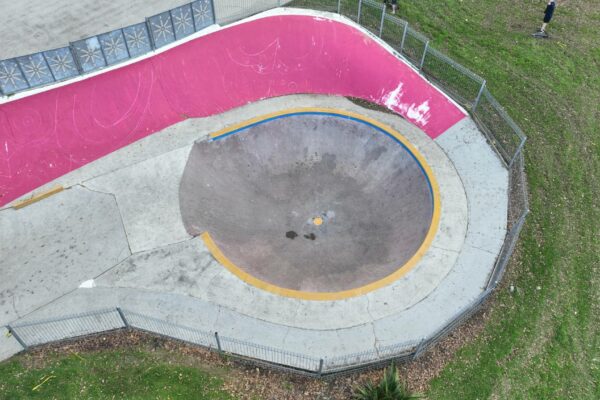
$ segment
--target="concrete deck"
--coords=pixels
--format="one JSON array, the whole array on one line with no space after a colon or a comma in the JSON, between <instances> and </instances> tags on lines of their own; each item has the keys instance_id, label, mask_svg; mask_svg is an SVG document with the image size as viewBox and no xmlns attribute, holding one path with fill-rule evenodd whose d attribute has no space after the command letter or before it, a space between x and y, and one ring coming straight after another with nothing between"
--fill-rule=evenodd
<instances>
[{"instance_id":1,"label":"concrete deck","mask_svg":"<svg viewBox=\"0 0 600 400\"><path fill-rule=\"evenodd\" d=\"M18 225L30 227L34 220L45 221L52 217L57 204L91 197L90 201L111 200L113 210L104 206L99 213L104 220L122 219L122 224L112 223L110 239L111 248L117 243L114 257L99 269L69 271L73 278L51 299L42 297L35 305L16 303L16 311L10 301L12 291L30 290L31 298L39 298L36 294L54 290L54 284L45 284L65 276L65 271L44 269L44 283L31 287L30 278L18 279L3 289L2 324L27 321L115 306L208 331L218 331L223 335L318 357L333 357L392 344L418 341L440 327L456 313L468 305L481 293L502 243L506 224L506 208L499 199L507 197L507 172L471 121L461 122L435 141L397 116L363 109L343 98L326 96L288 96L251 104L221 115L204 119L190 119L124 148L50 183L48 188L57 183L72 188L18 211L10 209L0 210L0 220L19 221ZM430 250L413 271L392 284L363 296L337 301L309 301L279 296L246 284L215 261L200 239L187 235L179 214L175 181L182 176L185 161L193 143L216 130L264 113L302 106L335 108L360 113L389 125L406 136L425 157L439 182L442 207L440 227ZM75 244L67 227L77 220L59 215L68 234L43 237L49 248L58 250ZM20 251L21 258L10 263L22 267L36 258ZM94 278L95 288L78 288L79 284ZM122 240L125 236L132 249L131 257ZM29 268L29 276L37 277L37 269ZM9 268L7 262L0 262L0 269ZM2 243L15 240L2 236Z\"/></svg>"},{"instance_id":2,"label":"concrete deck","mask_svg":"<svg viewBox=\"0 0 600 400\"><path fill-rule=\"evenodd\" d=\"M105 74L68 86L60 102L55 91L2 105L10 119L10 150L26 161L28 145L39 149L40 169L23 164L28 183L10 195L14 198L35 186L38 194L60 183L66 190L21 209L0 208L0 272L9 279L0 280L0 325L20 323L115 306L232 338L315 357L332 359L361 351L378 351L388 345L417 342L436 331L477 298L485 286L506 234L508 172L472 121L452 101L433 88L410 67L396 59L390 50L375 53L387 62L388 71L371 62L350 72L374 77L355 93L339 85L340 79L325 80L323 72L346 77L351 90L357 90L356 81L336 66L359 66L353 56L381 45L366 34L359 37L367 49L337 52L321 41L316 53L307 39L304 63L291 68L298 59L298 35L281 19L278 46L271 46L273 30L259 24L259 41L253 44L262 56L251 58L244 44L237 41L225 63L231 63L230 80L224 75L218 91L240 96L232 100L229 95L216 105L198 87L214 87L214 76L195 74L195 82L177 79L185 51L133 67L138 74ZM369 294L340 300L314 301L276 295L244 282L216 261L202 240L187 233L180 213L178 190L188 156L195 142L222 128L262 115L295 107L325 107L357 112L388 125L405 136L425 158L439 184L441 210L440 225L428 251L410 273ZM375 101L411 118L422 130L396 115L366 110L340 96L296 95L246 102L308 89L306 77L320 77L320 92L354 95ZM84 113L98 103L97 92L109 93L134 75L140 80L120 107L107 108L102 114ZM50 130L44 121L56 121L59 109L67 121L75 112L85 130ZM14 337L4 335L0 341L0 360L21 350ZM318 13L297 12L314 16L311 21L324 39L333 25L325 22ZM163 84L153 86L155 72L174 85L170 93L155 94ZM156 2L143 11L145 16L182 3ZM315 57L325 55L325 70L311 69ZM119 26L140 20L137 14L131 12ZM20 175L15 173L4 187L13 190ZM423 105L435 98L438 105L422 114ZM70 157L86 146L97 147L94 151ZM198 71L205 57L187 65ZM258 39L242 27L242 38ZM51 150L56 143L61 152L66 144L69 154ZM156 106L165 113L148 111L151 103ZM345 29L336 25L338 39ZM223 53L221 45L208 50ZM15 52L16 41L6 50ZM93 34L112 28L93 29ZM403 79L415 86L401 85Z\"/></svg>"}]
</instances>

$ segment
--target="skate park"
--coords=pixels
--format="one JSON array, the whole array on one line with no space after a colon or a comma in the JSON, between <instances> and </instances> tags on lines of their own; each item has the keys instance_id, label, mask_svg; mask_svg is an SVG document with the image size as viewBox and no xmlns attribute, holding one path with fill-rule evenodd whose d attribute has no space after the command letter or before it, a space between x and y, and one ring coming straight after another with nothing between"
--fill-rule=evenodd
<instances>
[{"instance_id":1,"label":"skate park","mask_svg":"<svg viewBox=\"0 0 600 400\"><path fill-rule=\"evenodd\" d=\"M47 342L47 332L34 322L81 314L101 325L119 327L122 322L92 315L97 310L121 309L132 326L213 347L212 338L186 337L192 332L217 332L232 343L242 341L303 356L294 362L273 360L270 352L244 354L244 345L234 352L300 369L316 370L321 359L332 369L364 361L356 354L393 353L418 344L475 302L486 288L507 234L508 170L466 111L364 28L336 14L284 8L268 11L224 27L211 25L197 37L177 43L142 60L98 71L75 82L68 81L2 100L2 133L7 146L2 184L2 268L5 279L0 290L1 324L13 326L31 343ZM74 326L57 328L57 339L91 333ZM2 339L3 355L21 351L21 344L14 337ZM391 113L363 108L345 97L361 98L389 109Z\"/></svg>"}]
</instances>

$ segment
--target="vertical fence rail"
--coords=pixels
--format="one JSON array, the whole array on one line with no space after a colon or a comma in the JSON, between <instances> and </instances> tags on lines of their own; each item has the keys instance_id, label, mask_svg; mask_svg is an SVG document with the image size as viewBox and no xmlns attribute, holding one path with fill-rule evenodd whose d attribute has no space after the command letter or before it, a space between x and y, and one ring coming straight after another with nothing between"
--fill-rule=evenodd
<instances>
[{"instance_id":1,"label":"vertical fence rail","mask_svg":"<svg viewBox=\"0 0 600 400\"><path fill-rule=\"evenodd\" d=\"M357 16L357 20L356 22L360 24L361 15L362 9L362 1L364 0L359 0L358 7Z\"/></svg>"},{"instance_id":2,"label":"vertical fence rail","mask_svg":"<svg viewBox=\"0 0 600 400\"><path fill-rule=\"evenodd\" d=\"M386 13L386 6L382 7L382 11L380 24L379 33L378 37L382 37L383 34L384 24Z\"/></svg>"}]
</instances>

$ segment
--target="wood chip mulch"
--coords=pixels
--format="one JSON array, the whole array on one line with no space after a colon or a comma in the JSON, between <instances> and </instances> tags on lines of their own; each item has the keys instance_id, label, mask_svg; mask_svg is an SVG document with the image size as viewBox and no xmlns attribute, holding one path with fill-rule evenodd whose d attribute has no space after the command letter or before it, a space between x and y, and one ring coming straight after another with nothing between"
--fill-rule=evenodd
<instances>
[{"instance_id":1,"label":"wood chip mulch","mask_svg":"<svg viewBox=\"0 0 600 400\"><path fill-rule=\"evenodd\" d=\"M46 360L59 354L75 354L100 351L137 348L154 352L166 362L197 367L223 379L225 389L235 397L242 400L290 400L294 399L327 400L350 400L356 387L370 380L378 381L383 373L383 367L353 373L349 375L319 379L301 376L255 365L222 355L204 348L133 330L121 330L58 343L45 345L28 350L21 359L26 365L34 368L43 366ZM428 385L454 356L458 349L481 334L490 306L485 306L466 322L416 360L398 366L401 377L413 391L423 393L427 390Z\"/></svg>"}]
</instances>

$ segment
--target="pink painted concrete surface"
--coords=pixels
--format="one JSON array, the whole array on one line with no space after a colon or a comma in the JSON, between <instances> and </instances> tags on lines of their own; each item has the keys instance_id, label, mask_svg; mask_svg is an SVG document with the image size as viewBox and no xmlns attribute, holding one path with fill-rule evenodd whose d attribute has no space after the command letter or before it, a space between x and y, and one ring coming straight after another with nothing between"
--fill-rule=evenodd
<instances>
[{"instance_id":1,"label":"pink painted concrete surface","mask_svg":"<svg viewBox=\"0 0 600 400\"><path fill-rule=\"evenodd\" d=\"M409 67L400 61L363 33L345 24L307 16L289 16L262 18L227 28L189 42L150 58L88 79L12 102L0 106L0 206L56 178L137 140L189 117L203 117L220 113L251 102L270 97L301 93L331 94L363 98L387 106L407 118L434 139L465 116L463 112Z\"/></svg>"}]
</instances>

